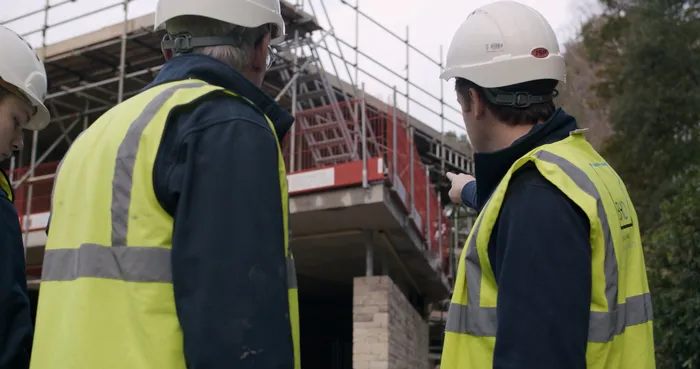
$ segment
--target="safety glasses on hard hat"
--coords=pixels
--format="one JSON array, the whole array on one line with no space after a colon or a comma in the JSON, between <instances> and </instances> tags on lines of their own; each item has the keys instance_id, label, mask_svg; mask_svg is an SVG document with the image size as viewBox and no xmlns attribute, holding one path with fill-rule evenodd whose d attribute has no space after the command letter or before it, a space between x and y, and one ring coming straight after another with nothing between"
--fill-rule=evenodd
<instances>
[{"instance_id":1,"label":"safety glasses on hard hat","mask_svg":"<svg viewBox=\"0 0 700 369\"><path fill-rule=\"evenodd\" d=\"M266 65L266 70L270 69L276 60L276 56L273 51L271 44L268 44L267 50ZM270 24L268 31L271 38L277 31L277 26L274 24ZM264 39L266 35L261 35L261 37L254 42L256 46L260 44Z\"/></svg>"},{"instance_id":2,"label":"safety glasses on hard hat","mask_svg":"<svg viewBox=\"0 0 700 369\"><path fill-rule=\"evenodd\" d=\"M276 60L276 56L273 51L273 49L271 45L268 45L268 50L266 62L266 70L269 70L272 66Z\"/></svg>"}]
</instances>

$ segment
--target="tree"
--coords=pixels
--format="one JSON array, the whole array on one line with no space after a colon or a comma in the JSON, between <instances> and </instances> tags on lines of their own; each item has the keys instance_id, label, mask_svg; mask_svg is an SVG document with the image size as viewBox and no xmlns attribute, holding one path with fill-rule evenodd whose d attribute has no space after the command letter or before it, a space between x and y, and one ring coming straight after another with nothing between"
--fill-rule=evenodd
<instances>
[{"instance_id":1,"label":"tree","mask_svg":"<svg viewBox=\"0 0 700 369\"><path fill-rule=\"evenodd\" d=\"M700 293L700 217L700 165L674 180L675 195L662 205L659 225L648 234L645 241L647 262L649 266L648 277L652 293L657 357L657 365L658 369L693 368L700 368Z\"/></svg>"},{"instance_id":2,"label":"tree","mask_svg":"<svg viewBox=\"0 0 700 369\"><path fill-rule=\"evenodd\" d=\"M447 131L444 135L446 143L456 149L465 154L470 156L473 154L472 149L467 137L466 133L462 133L458 136L455 131Z\"/></svg>"},{"instance_id":3,"label":"tree","mask_svg":"<svg viewBox=\"0 0 700 369\"><path fill-rule=\"evenodd\" d=\"M590 57L602 66L598 73L600 80L596 87L597 95L607 103L613 134L603 147L603 153L624 179L637 208L643 228L647 229L659 219L660 204L669 193L672 179L691 163L700 161L700 97L700 26L698 19L700 1L660 0L638 0L620 1L606 0L606 12L583 27L583 41Z\"/></svg>"},{"instance_id":4,"label":"tree","mask_svg":"<svg viewBox=\"0 0 700 369\"><path fill-rule=\"evenodd\" d=\"M600 149L605 140L613 133L609 121L607 107L604 100L597 96L594 86L598 84L600 79L597 74L599 66L589 57L583 44L578 40L572 40L566 44L566 49L564 56L566 63L566 83L560 83L557 88L559 94L556 99L556 103L568 113L574 116L581 127L588 129L585 135L588 140L596 149Z\"/></svg>"}]
</instances>

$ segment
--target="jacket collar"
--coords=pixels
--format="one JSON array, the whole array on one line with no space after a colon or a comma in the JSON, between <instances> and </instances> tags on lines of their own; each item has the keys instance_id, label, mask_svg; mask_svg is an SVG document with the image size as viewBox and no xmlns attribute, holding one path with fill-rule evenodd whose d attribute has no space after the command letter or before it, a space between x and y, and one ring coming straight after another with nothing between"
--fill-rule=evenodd
<instances>
[{"instance_id":1,"label":"jacket collar","mask_svg":"<svg viewBox=\"0 0 700 369\"><path fill-rule=\"evenodd\" d=\"M0 191L6 195L8 199L12 202L14 202L14 193L12 187L12 186L8 177L5 173L4 171L0 170Z\"/></svg>"},{"instance_id":2,"label":"jacket collar","mask_svg":"<svg viewBox=\"0 0 700 369\"><path fill-rule=\"evenodd\" d=\"M210 84L222 87L241 96L246 98L256 105L274 124L278 138L281 141L294 123L294 117L290 114L262 90L253 84L236 69L207 55L192 53L177 56L166 62L152 83L148 85L146 89L163 83L191 78L202 80Z\"/></svg>"},{"instance_id":3,"label":"jacket collar","mask_svg":"<svg viewBox=\"0 0 700 369\"><path fill-rule=\"evenodd\" d=\"M474 154L475 164L475 178L477 178L477 209L481 210L492 193L513 164L520 158L537 147L559 141L569 136L570 132L577 129L577 121L561 109L557 109L547 122L536 125L525 135L515 141L508 147L494 152L484 153L478 153Z\"/></svg>"}]
</instances>

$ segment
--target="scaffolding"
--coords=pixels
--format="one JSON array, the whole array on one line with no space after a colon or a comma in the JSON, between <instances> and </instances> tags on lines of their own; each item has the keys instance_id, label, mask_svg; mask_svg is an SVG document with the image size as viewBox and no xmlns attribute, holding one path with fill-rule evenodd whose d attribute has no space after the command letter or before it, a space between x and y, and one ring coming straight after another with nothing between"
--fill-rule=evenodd
<instances>
[{"instance_id":1,"label":"scaffolding","mask_svg":"<svg viewBox=\"0 0 700 369\"><path fill-rule=\"evenodd\" d=\"M473 168L468 149L446 136L448 132L463 129L457 121L448 117L449 113L459 113L458 109L445 102L443 81L438 95L429 91L411 80L411 56L416 55L438 68L443 68L442 46L437 60L410 43L408 26L404 38L392 31L360 9L359 0L352 4L345 0L335 1L354 13L354 42L348 42L336 32L325 0L297 0L294 4L281 0L283 12L288 23L288 39L276 49L278 61L268 74L264 87L298 118L290 136L295 138L301 130L317 165L328 165L361 158L366 162L367 150L376 150L381 145L371 125L359 124L352 127L347 122L365 122L366 113L359 112L360 105L391 111L392 121L403 120L407 138L412 146L421 141L420 160L426 164L426 177L444 189L445 182L441 175L447 170L471 172ZM50 14L60 8L72 6L76 9L81 0L66 0L55 2L46 0L43 7L1 22L8 26L31 17L43 16L43 23L40 27L20 33L24 37L41 34L41 44L37 51L46 64L50 79L50 89L46 102L53 115L49 129L24 138L30 144L11 160L10 174L13 185L19 193L25 244L32 227L29 215L38 210L33 203L35 186L50 183L55 173L55 163L63 156L59 147L69 145L76 136L101 114L124 99L137 94L162 67L162 58L158 46L163 34L152 31L152 14L129 20L129 7L141 0L123 0L50 23ZM372 25L405 46L405 73L399 73L360 48L360 21ZM99 31L107 36L92 43L80 40L90 35L80 36L57 44L47 45L47 34L53 28L70 24L79 28L81 19L119 8L123 11L123 22ZM379 100L364 92L365 78L391 90L391 104ZM322 106L332 107L331 117L323 124L296 113ZM439 120L439 132L411 116L412 107L422 108L430 117L424 120ZM291 155L287 162L290 173L308 168L300 165L301 155ZM346 120L342 115L339 103L353 100L357 103ZM410 176L405 191L415 194L415 165L409 164ZM300 140L291 139L289 152L297 152ZM387 76L403 80L403 87L388 83ZM394 150L388 161L396 168L398 150ZM383 145L396 147L396 132L394 127L394 142ZM370 71L372 65L381 71L379 75ZM321 155L322 145L332 155ZM317 19L323 19L327 24L323 28ZM432 108L430 102L438 104L438 109Z\"/></svg>"},{"instance_id":2,"label":"scaffolding","mask_svg":"<svg viewBox=\"0 0 700 369\"><path fill-rule=\"evenodd\" d=\"M434 251L440 269L451 277L456 272L456 257L468 233L456 226L463 223L456 217L474 215L451 207L446 208L449 183L444 176L445 171L474 172L469 146L457 138L464 133L460 110L445 101L445 84L440 79L439 92L430 91L412 78L411 71L422 70L428 65L435 69L435 77L444 66L442 45L436 58L416 47L410 40L409 27L402 37L362 10L358 0L297 0L293 2L281 0L282 10L287 26L288 38L275 48L276 61L266 76L263 88L295 116L297 120L283 144L284 156L289 173L360 161L363 172L362 186L369 186L368 159L383 158L388 183L402 201L415 226L424 236L427 249ZM10 178L15 189L25 245L31 244L30 233L44 229L32 223L32 214L50 211L50 195L57 164L75 138L108 109L141 91L162 67L163 61L159 46L164 32L153 31L153 13L130 18L130 10L136 5L143 7L144 0L121 0L86 11L88 0L45 0L43 7L0 22L28 38L41 38L34 44L49 73L49 91L45 102L52 114L51 125L41 132L25 133L25 147L10 162ZM360 29L364 27L397 42L403 50L403 68L394 67L361 49ZM53 29L64 26L81 27L83 20L118 10L122 13L120 23L49 45L48 36ZM349 42L334 25L334 14L340 9L350 12L354 25ZM23 22L37 23L40 16L42 25L22 31L16 27ZM51 15L63 8L70 16L54 21ZM381 90L388 98L378 99ZM27 263L32 265L32 257L28 254Z\"/></svg>"}]
</instances>

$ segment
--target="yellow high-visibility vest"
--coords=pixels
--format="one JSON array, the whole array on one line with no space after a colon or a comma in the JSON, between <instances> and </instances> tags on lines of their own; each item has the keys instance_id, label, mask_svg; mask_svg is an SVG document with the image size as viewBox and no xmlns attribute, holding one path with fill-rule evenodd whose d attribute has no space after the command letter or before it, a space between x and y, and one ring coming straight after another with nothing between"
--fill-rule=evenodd
<instances>
[{"instance_id":1,"label":"yellow high-visibility vest","mask_svg":"<svg viewBox=\"0 0 700 369\"><path fill-rule=\"evenodd\" d=\"M1 170L0 171L0 188L4 192L5 192L8 198L11 202L14 202L14 193L9 179L5 173Z\"/></svg>"},{"instance_id":2,"label":"yellow high-visibility vest","mask_svg":"<svg viewBox=\"0 0 700 369\"><path fill-rule=\"evenodd\" d=\"M534 149L515 162L497 187L478 217L460 257L454 291L448 313L441 369L492 368L497 326L497 308L498 286L488 258L488 243L499 214L512 174L528 162L533 162L539 172L581 208L587 215L590 222L590 238L592 257L592 290L588 339L586 354L587 369L654 369L655 365L652 323L652 309L637 217L626 189L617 174L583 137L581 131L574 131L566 139Z\"/></svg>"},{"instance_id":3,"label":"yellow high-visibility vest","mask_svg":"<svg viewBox=\"0 0 700 369\"><path fill-rule=\"evenodd\" d=\"M157 152L168 116L175 107L192 104L205 95L217 92L230 94L232 99L243 97L199 80L190 79L155 86L116 106L101 117L74 142L63 161L55 183L52 204L51 230L46 247L31 364L31 369L185 369L182 331L178 320L173 292L170 255L174 220L160 205L155 195L152 174ZM278 251L287 257L288 291L295 369L300 369L298 298L294 262L288 246L288 197L285 164L278 144L278 166L285 241ZM273 134L277 136L273 123L266 117Z\"/></svg>"}]
</instances>

